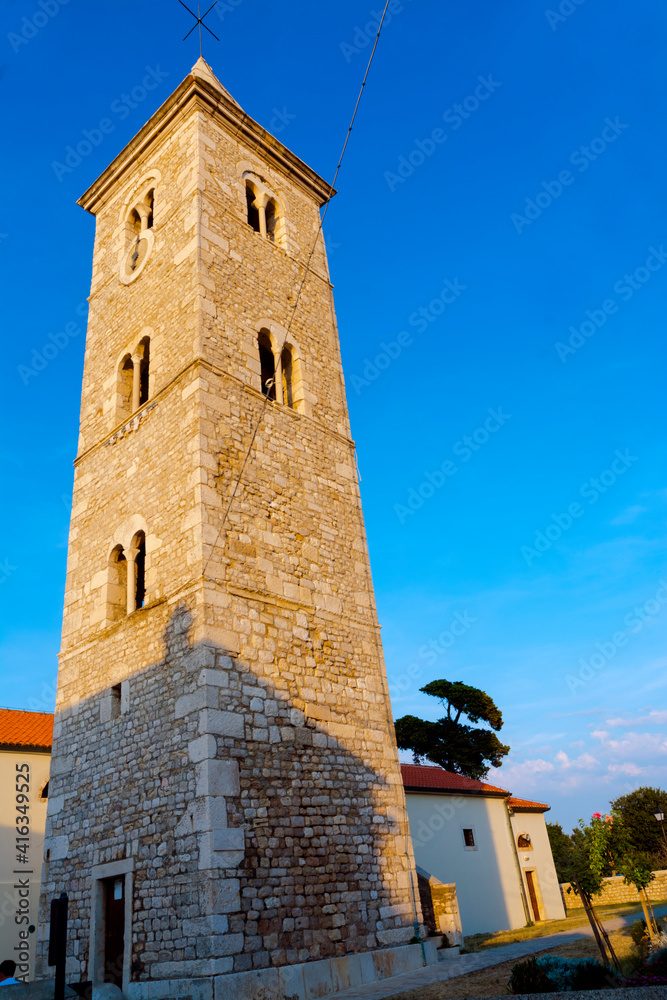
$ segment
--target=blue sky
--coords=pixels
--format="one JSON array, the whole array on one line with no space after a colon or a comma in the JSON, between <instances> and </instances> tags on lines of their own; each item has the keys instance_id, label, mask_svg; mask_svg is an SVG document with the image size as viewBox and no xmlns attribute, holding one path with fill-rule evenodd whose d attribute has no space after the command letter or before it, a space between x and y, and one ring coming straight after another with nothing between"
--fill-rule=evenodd
<instances>
[{"instance_id":1,"label":"blue sky","mask_svg":"<svg viewBox=\"0 0 667 1000\"><path fill-rule=\"evenodd\" d=\"M438 707L418 687L441 676L488 690L503 711L511 755L493 780L517 793L551 802L551 817L569 826L639 784L665 784L667 655L667 489L662 418L667 235L664 167L666 10L657 0L630 7L593 0L547 5L546 0L394 0L326 224L354 438L357 442L366 522L395 717L409 712L435 719ZM49 709L53 704L84 342L82 314L90 280L93 222L74 202L186 74L198 54L195 36L182 43L191 19L175 0L84 4L81 0L15 0L2 6L0 36L5 195L0 223L6 365L2 496L0 704ZM332 176L369 51L375 5L348 0L332 5L293 0L222 0L208 20L221 41L205 38L205 57L242 106L324 176ZM105 118L114 126L79 162L64 157ZM155 88L131 97L149 72Z\"/></svg>"}]
</instances>

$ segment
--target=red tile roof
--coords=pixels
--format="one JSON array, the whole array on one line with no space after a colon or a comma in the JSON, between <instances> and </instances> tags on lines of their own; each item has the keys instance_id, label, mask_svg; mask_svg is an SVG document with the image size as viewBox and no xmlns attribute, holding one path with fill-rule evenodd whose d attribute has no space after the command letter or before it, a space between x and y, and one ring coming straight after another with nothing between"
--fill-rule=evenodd
<instances>
[{"instance_id":1,"label":"red tile roof","mask_svg":"<svg viewBox=\"0 0 667 1000\"><path fill-rule=\"evenodd\" d=\"M401 764L401 769L404 787L408 789L420 789L436 791L445 791L472 794L481 794L506 796L510 794L507 790L448 771L438 766L430 766Z\"/></svg>"},{"instance_id":2,"label":"red tile roof","mask_svg":"<svg viewBox=\"0 0 667 1000\"><path fill-rule=\"evenodd\" d=\"M549 805L519 798L510 797L508 804L512 809L520 811L539 811L543 812L551 809Z\"/></svg>"},{"instance_id":3,"label":"red tile roof","mask_svg":"<svg viewBox=\"0 0 667 1000\"><path fill-rule=\"evenodd\" d=\"M0 748L26 748L45 750L50 750L52 745L54 716L50 713L46 713L5 709L0 709Z\"/></svg>"}]
</instances>

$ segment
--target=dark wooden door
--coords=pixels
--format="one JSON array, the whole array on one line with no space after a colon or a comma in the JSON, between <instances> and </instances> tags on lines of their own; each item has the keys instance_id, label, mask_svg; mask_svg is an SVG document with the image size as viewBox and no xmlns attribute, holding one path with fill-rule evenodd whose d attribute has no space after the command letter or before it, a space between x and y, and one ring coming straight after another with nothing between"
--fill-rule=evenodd
<instances>
[{"instance_id":1,"label":"dark wooden door","mask_svg":"<svg viewBox=\"0 0 667 1000\"><path fill-rule=\"evenodd\" d=\"M525 874L533 915L533 919L536 923L540 920L539 909L536 890L534 882L534 873L531 871L526 871Z\"/></svg>"},{"instance_id":2,"label":"dark wooden door","mask_svg":"<svg viewBox=\"0 0 667 1000\"><path fill-rule=\"evenodd\" d=\"M122 987L125 927L125 893L124 876L105 879L105 944L104 981Z\"/></svg>"}]
</instances>

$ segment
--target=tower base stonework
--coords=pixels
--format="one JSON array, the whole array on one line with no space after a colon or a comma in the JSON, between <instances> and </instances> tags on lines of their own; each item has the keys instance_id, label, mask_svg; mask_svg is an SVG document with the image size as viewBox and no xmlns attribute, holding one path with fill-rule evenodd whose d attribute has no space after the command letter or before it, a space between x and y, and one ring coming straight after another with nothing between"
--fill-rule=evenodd
<instances>
[{"instance_id":1,"label":"tower base stonework","mask_svg":"<svg viewBox=\"0 0 667 1000\"><path fill-rule=\"evenodd\" d=\"M128 1000L221 1000L315 1000L349 989L421 969L426 965L437 965L439 960L434 940L427 940L420 944L415 944L288 966L210 978L129 984Z\"/></svg>"},{"instance_id":2,"label":"tower base stonework","mask_svg":"<svg viewBox=\"0 0 667 1000\"><path fill-rule=\"evenodd\" d=\"M215 997L325 996L315 984L341 989L423 965L421 945L396 946L412 937L414 911L404 897L411 891L406 821L392 809L396 789L369 763L364 731L357 734L358 750L347 726L314 717L334 714L324 706L295 704L253 672L248 663L209 642L192 643L193 617L183 602L172 611L167 602L145 610L146 618L160 616L165 624L165 659L124 681L126 704L104 722L106 694L60 707L58 711L43 892L48 900L65 887L70 896L70 978L100 980L104 974L102 929L94 923L102 917L103 895L120 878L125 898L134 900L125 920L132 925L118 966L127 997L208 996L215 985ZM247 607L249 622L269 617ZM99 807L92 814L85 803L92 792ZM426 956L436 961L433 945Z\"/></svg>"},{"instance_id":3,"label":"tower base stonework","mask_svg":"<svg viewBox=\"0 0 667 1000\"><path fill-rule=\"evenodd\" d=\"M371 581L319 212L330 191L323 180L242 112L202 60L80 202L96 216L96 239L72 517L45 847L39 952L45 976L49 899L65 890L69 897L68 975L72 981L114 982L127 997L312 998L434 961L434 947L413 943L422 918ZM299 310L292 318L294 293L314 237L318 244Z\"/></svg>"}]
</instances>

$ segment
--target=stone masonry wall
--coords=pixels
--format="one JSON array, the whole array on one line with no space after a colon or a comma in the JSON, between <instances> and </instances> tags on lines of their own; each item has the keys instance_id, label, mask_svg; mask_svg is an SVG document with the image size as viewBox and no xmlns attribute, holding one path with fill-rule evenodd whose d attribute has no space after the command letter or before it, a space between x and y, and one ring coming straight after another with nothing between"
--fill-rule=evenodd
<instances>
[{"instance_id":1,"label":"stone masonry wall","mask_svg":"<svg viewBox=\"0 0 667 1000\"><path fill-rule=\"evenodd\" d=\"M633 886L624 884L622 875L604 878L602 892L593 898L594 903L606 904L639 902L639 895ZM648 898L653 901L661 901L667 899L667 869L654 872L655 878L647 889ZM576 908L581 904L578 896L575 892L568 893L569 883L561 883L561 890L565 903L570 909Z\"/></svg>"},{"instance_id":2,"label":"stone masonry wall","mask_svg":"<svg viewBox=\"0 0 667 1000\"><path fill-rule=\"evenodd\" d=\"M194 95L148 148L129 159L98 210L82 403L81 444L76 466L47 832L40 937L44 956L48 898L64 889L69 893L72 935L69 972L83 979L90 975L92 876L101 865L123 862L132 871L131 978L136 981L213 976L305 962L408 942L414 930L410 886L414 866L375 609L324 246L321 236L290 336L301 363L304 403L298 412L260 395L257 330L268 327L277 344L285 333L318 221L317 200L303 185L263 160L260 142L248 144ZM146 604L129 616L110 622L106 610L109 553L115 541L146 530ZM118 280L125 207L148 174L156 176L155 246L142 274L127 287ZM151 335L150 399L128 422L117 424L114 397L118 359L146 328ZM282 248L262 239L245 222L241 174L246 168L262 174L285 205L288 241ZM260 411L264 416L227 521L222 520ZM121 703L114 702L111 687L121 684Z\"/></svg>"}]
</instances>

